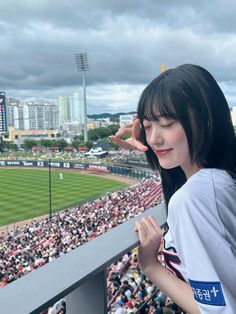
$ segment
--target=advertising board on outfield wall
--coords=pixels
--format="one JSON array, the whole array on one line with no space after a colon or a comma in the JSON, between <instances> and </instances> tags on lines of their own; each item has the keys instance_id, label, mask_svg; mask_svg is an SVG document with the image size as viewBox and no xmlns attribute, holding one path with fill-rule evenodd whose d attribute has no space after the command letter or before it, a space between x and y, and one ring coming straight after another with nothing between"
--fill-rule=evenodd
<instances>
[{"instance_id":1,"label":"advertising board on outfield wall","mask_svg":"<svg viewBox=\"0 0 236 314\"><path fill-rule=\"evenodd\" d=\"M125 163L131 166L144 167L148 168L149 166L147 161L145 160L137 159L133 159L127 158L129 159L126 159Z\"/></svg>"},{"instance_id":2,"label":"advertising board on outfield wall","mask_svg":"<svg viewBox=\"0 0 236 314\"><path fill-rule=\"evenodd\" d=\"M117 175L125 176L138 179L151 177L152 173L147 170L135 167L130 166L112 165L94 164L90 163L63 162L59 161L50 161L50 165L48 161L23 160L0 160L0 167L22 167L26 168L30 167L47 168L51 165L51 168L64 169L73 169L82 170L103 172L107 173L111 173Z\"/></svg>"},{"instance_id":3,"label":"advertising board on outfield wall","mask_svg":"<svg viewBox=\"0 0 236 314\"><path fill-rule=\"evenodd\" d=\"M7 167L11 166L22 167L48 167L49 165L49 161L22 160L0 160L0 166ZM70 169L85 169L89 166L86 164L81 163L61 162L56 161L52 161L50 162L51 168Z\"/></svg>"}]
</instances>

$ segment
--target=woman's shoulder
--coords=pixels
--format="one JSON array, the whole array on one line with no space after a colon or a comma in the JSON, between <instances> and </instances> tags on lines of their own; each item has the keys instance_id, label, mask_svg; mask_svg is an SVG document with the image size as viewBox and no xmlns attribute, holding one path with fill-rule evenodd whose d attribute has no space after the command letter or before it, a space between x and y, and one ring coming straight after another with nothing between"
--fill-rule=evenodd
<instances>
[{"instance_id":1,"label":"woman's shoulder","mask_svg":"<svg viewBox=\"0 0 236 314\"><path fill-rule=\"evenodd\" d=\"M232 184L234 183L234 181L230 174L226 171L221 169L211 168L203 168L198 171L189 178L186 183L188 183L185 185L190 185L199 182L209 184L209 182L215 183L217 184L218 183L223 184L221 183Z\"/></svg>"},{"instance_id":2,"label":"woman's shoulder","mask_svg":"<svg viewBox=\"0 0 236 314\"><path fill-rule=\"evenodd\" d=\"M225 195L231 194L236 196L236 185L233 179L226 171L218 169L212 168L205 168L200 170L190 177L184 185L180 189L175 192L171 198L170 202L170 206L178 204L186 202L191 202L210 203L217 198L225 197Z\"/></svg>"},{"instance_id":3,"label":"woman's shoulder","mask_svg":"<svg viewBox=\"0 0 236 314\"><path fill-rule=\"evenodd\" d=\"M236 186L236 185L231 175L224 170L212 168L203 168L205 169L201 169L190 177L186 182L175 194L178 195L178 194L191 193L194 195L200 191L207 189L212 186L216 187L220 186L222 188L225 186Z\"/></svg>"}]
</instances>

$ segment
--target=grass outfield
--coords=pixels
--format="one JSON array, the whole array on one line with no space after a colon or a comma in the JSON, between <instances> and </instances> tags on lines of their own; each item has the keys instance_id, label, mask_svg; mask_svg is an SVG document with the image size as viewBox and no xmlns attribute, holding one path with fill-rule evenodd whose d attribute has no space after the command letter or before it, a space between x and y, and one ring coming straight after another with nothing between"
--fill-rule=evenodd
<instances>
[{"instance_id":1,"label":"grass outfield","mask_svg":"<svg viewBox=\"0 0 236 314\"><path fill-rule=\"evenodd\" d=\"M0 226L43 215L49 213L49 174L47 170L21 169L0 169L0 190L1 194L0 199ZM64 176L64 180L59 180L59 171L52 169L51 174L52 206L52 212L56 211L77 203L81 203L100 196L107 192L111 192L128 186L129 185L117 181L92 175L82 174L75 172L63 172Z\"/></svg>"}]
</instances>

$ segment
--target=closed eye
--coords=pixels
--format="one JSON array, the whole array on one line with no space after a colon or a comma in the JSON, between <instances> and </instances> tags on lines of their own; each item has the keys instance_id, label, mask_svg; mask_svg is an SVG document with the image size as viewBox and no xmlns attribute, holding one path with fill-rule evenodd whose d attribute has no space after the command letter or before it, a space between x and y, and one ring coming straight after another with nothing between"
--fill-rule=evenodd
<instances>
[{"instance_id":1,"label":"closed eye","mask_svg":"<svg viewBox=\"0 0 236 314\"><path fill-rule=\"evenodd\" d=\"M173 121L173 122L166 124L161 124L161 127L169 127L176 123L176 121Z\"/></svg>"}]
</instances>

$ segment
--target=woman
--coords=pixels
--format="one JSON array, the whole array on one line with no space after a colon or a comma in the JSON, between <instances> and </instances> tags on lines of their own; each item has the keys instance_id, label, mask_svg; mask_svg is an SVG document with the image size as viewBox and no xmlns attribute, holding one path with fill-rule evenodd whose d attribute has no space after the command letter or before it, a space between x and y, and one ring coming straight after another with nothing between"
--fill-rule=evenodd
<instances>
[{"instance_id":1,"label":"woman","mask_svg":"<svg viewBox=\"0 0 236 314\"><path fill-rule=\"evenodd\" d=\"M236 310L236 199L236 140L228 105L224 96L216 81L209 72L199 66L186 64L162 73L147 86L140 97L137 112L137 118L132 125L124 126L111 139L119 145L125 148L135 147L141 151L145 151L147 159L152 169L160 172L168 214L167 222L169 228L164 238L164 251L167 268L163 267L157 260L157 251L160 246L162 235L160 227L152 217L147 217L137 223L136 228L140 236L139 259L139 264L146 276L176 303L189 313L222 313L233 314ZM125 141L120 137L125 134L132 134L132 137Z\"/></svg>"}]
</instances>

